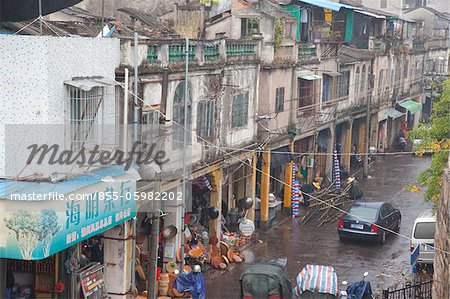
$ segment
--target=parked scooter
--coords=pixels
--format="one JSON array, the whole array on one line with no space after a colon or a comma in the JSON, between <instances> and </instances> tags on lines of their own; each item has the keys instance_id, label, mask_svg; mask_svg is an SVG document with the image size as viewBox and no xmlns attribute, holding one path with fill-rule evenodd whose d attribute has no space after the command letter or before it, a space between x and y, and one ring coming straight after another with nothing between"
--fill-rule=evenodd
<instances>
[{"instance_id":1,"label":"parked scooter","mask_svg":"<svg viewBox=\"0 0 450 299\"><path fill-rule=\"evenodd\" d=\"M363 275L363 279L350 285L346 287L348 283L345 281L342 282L342 285L347 288L346 289L345 291L341 291L340 294L340 298L343 299L369 299L374 298L372 294L372 291L370 282L365 280L369 273L365 272Z\"/></svg>"}]
</instances>

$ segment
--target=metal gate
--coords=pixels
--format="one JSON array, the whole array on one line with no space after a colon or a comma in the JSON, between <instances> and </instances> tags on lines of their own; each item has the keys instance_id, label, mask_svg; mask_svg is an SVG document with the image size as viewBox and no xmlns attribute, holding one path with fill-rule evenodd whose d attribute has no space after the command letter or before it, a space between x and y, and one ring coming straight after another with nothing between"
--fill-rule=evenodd
<instances>
[{"instance_id":1,"label":"metal gate","mask_svg":"<svg viewBox=\"0 0 450 299\"><path fill-rule=\"evenodd\" d=\"M383 290L383 294L382 298L385 299L432 299L432 291L433 281L427 281L425 282L420 282L413 285L407 285L403 288L394 290Z\"/></svg>"}]
</instances>

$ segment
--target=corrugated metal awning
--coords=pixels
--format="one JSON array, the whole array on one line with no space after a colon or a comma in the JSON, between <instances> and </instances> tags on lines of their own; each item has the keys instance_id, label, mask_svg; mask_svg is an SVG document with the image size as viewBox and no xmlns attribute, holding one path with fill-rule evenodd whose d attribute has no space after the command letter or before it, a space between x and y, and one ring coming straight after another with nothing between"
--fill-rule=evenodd
<instances>
[{"instance_id":1,"label":"corrugated metal awning","mask_svg":"<svg viewBox=\"0 0 450 299\"><path fill-rule=\"evenodd\" d=\"M349 5L343 4L325 0L300 0L300 2L301 2L313 5L319 7L332 10L334 11L338 11L342 8L352 9L353 10L358 8Z\"/></svg>"},{"instance_id":2,"label":"corrugated metal awning","mask_svg":"<svg viewBox=\"0 0 450 299\"><path fill-rule=\"evenodd\" d=\"M406 100L398 104L400 105L400 106L406 109L411 113L414 114L418 112L422 109L422 104L412 100Z\"/></svg>"},{"instance_id":3,"label":"corrugated metal awning","mask_svg":"<svg viewBox=\"0 0 450 299\"><path fill-rule=\"evenodd\" d=\"M92 88L97 87L104 87L113 85L117 85L115 81L115 80L104 78L88 78L84 79L76 79L63 82L67 85L75 87L83 90L84 91L90 91Z\"/></svg>"},{"instance_id":4,"label":"corrugated metal awning","mask_svg":"<svg viewBox=\"0 0 450 299\"><path fill-rule=\"evenodd\" d=\"M355 12L369 16L379 19L386 19L386 17L384 16L369 12L362 10L355 10Z\"/></svg>"},{"instance_id":5,"label":"corrugated metal awning","mask_svg":"<svg viewBox=\"0 0 450 299\"><path fill-rule=\"evenodd\" d=\"M304 75L299 77L302 79L306 80L310 80L308 81L320 79L323 77L316 75Z\"/></svg>"},{"instance_id":6,"label":"corrugated metal awning","mask_svg":"<svg viewBox=\"0 0 450 299\"><path fill-rule=\"evenodd\" d=\"M388 112L388 116L391 118L395 119L404 115L405 114L401 112L394 108L389 108Z\"/></svg>"}]
</instances>

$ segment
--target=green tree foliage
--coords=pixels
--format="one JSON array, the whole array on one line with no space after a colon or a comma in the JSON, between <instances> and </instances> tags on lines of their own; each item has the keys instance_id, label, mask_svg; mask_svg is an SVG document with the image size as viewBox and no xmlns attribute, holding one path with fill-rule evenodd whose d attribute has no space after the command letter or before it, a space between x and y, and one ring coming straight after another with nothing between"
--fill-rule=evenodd
<instances>
[{"instance_id":1,"label":"green tree foliage","mask_svg":"<svg viewBox=\"0 0 450 299\"><path fill-rule=\"evenodd\" d=\"M414 149L419 156L423 155L427 151L432 151L433 155L430 167L422 172L418 176L418 182L423 186L427 187L424 200L433 201L436 206L439 199L442 182L442 175L448 159L450 144L450 81L446 80L442 86L432 85L434 95L433 113L430 124L420 124L417 129L413 130L410 134L410 140L419 139L422 141L415 145Z\"/></svg>"},{"instance_id":2,"label":"green tree foliage","mask_svg":"<svg viewBox=\"0 0 450 299\"><path fill-rule=\"evenodd\" d=\"M283 41L283 26L284 28L283 20L281 19L276 19L275 22L275 28L274 41L274 45L275 51L282 45Z\"/></svg>"}]
</instances>

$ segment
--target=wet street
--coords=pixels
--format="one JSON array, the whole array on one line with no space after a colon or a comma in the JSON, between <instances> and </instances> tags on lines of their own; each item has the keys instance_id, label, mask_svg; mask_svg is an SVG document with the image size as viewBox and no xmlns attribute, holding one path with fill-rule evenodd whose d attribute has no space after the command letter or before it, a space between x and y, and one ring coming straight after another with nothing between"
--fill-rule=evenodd
<instances>
[{"instance_id":1,"label":"wet street","mask_svg":"<svg viewBox=\"0 0 450 299\"><path fill-rule=\"evenodd\" d=\"M369 271L368 279L372 284L372 288L375 294L380 294L382 289L403 283L410 278L411 270L410 263L409 239L394 235L389 235L385 245L353 242L340 242L337 234L336 223L326 223L318 229L316 220L311 220L305 225L301 225L298 219L294 220L288 215L278 215L279 222L275 223L273 227L266 231L259 231L259 242L253 244L245 250L246 258L246 263L251 263L255 258L264 257L288 257L287 273L293 283L296 276L306 264L321 264L335 267L339 282L346 280L351 283L361 279L364 272ZM371 179L359 180L363 188L365 199L385 201L390 203L402 212L402 226L399 233L410 238L413 222L420 211L428 205L423 202L423 193L411 193L405 189L405 185L415 183L418 173L429 165L430 158L419 158L411 155L380 157L370 166L370 173ZM228 270L223 272L212 269L206 272L206 280L207 298L239 298L239 277L246 264L234 264ZM401 272L407 273L404 277Z\"/></svg>"}]
</instances>

